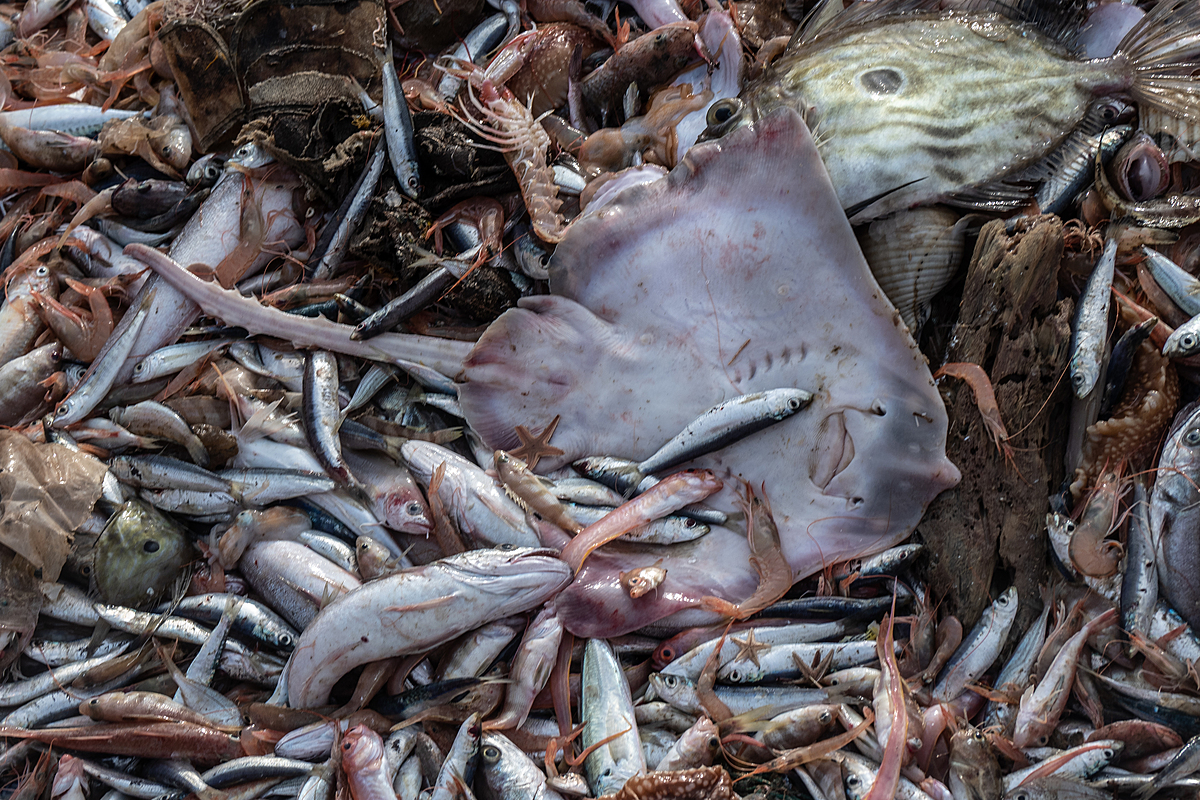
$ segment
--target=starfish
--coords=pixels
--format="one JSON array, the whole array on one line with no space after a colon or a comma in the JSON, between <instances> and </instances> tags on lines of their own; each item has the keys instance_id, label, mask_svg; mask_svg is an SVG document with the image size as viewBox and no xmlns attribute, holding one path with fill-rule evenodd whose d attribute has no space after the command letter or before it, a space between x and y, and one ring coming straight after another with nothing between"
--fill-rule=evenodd
<instances>
[{"instance_id":1,"label":"starfish","mask_svg":"<svg viewBox=\"0 0 1200 800\"><path fill-rule=\"evenodd\" d=\"M761 666L758 657L758 653L763 650L767 650L771 648L770 644L755 641L755 634L752 628L744 640L732 639L735 644L739 645L739 651L733 660L740 660L744 658L748 658L753 662L755 666Z\"/></svg>"},{"instance_id":2,"label":"starfish","mask_svg":"<svg viewBox=\"0 0 1200 800\"><path fill-rule=\"evenodd\" d=\"M564 451L549 444L550 437L551 439L562 415L556 415L550 423L536 436L530 433L526 426L517 425L515 431L521 442L521 446L510 451L511 455L523 459L531 470L535 468L539 460L543 457L563 455Z\"/></svg>"}]
</instances>

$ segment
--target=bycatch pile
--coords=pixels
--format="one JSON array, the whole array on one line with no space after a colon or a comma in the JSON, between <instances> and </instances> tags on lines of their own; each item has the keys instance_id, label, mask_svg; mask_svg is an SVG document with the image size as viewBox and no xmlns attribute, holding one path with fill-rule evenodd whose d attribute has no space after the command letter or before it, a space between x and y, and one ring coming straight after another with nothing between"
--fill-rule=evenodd
<instances>
[{"instance_id":1,"label":"bycatch pile","mask_svg":"<svg viewBox=\"0 0 1200 800\"><path fill-rule=\"evenodd\" d=\"M1200 778L1200 194L1200 0L683 0L152 0L29 0L0 8L0 576L0 796L11 798L397 800L472 798L959 800L1197 797ZM999 570L979 619L957 618L913 534L931 502L968 472L947 456L948 413L934 376L967 382L1000 463L1013 449L991 379L980 363L946 362L962 275L984 223L1018 238L1051 220L1064 220L1058 301L1074 311L1058 396L1071 399L1065 459L1045 493L1047 581L1036 598Z\"/></svg>"}]
</instances>

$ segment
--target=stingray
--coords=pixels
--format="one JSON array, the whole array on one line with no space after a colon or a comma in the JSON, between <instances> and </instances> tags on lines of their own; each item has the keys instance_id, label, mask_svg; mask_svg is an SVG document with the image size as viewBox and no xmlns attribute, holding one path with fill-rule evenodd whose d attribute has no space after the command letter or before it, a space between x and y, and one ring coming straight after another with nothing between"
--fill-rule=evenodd
<instances>
[{"instance_id":1,"label":"stingray","mask_svg":"<svg viewBox=\"0 0 1200 800\"><path fill-rule=\"evenodd\" d=\"M551 294L526 298L495 320L476 344L389 333L364 342L350 340L348 327L320 319L300 321L202 281L150 248L130 245L174 286L225 322L339 352L382 360L409 359L457 376L465 418L491 448L511 449L518 444L517 426L541 430L560 417L552 442L563 454L539 462L545 472L587 455L608 455L643 461L705 410L743 394L788 386L813 393L812 404L792 417L686 465L715 471L726 485L708 504L734 515L745 483L768 499L794 580L815 573L829 564L878 552L909 536L930 500L960 479L944 452L947 415L924 358L869 270L807 129L797 113L785 107L716 141L694 146L672 172L621 189L603 190L569 227L549 266ZM691 542L665 547L614 542L598 549L554 602L563 627L581 637L609 637L654 624L661 629L715 621L715 614L695 607L707 595L737 603L753 594L757 583L744 530L732 521ZM620 573L657 563L667 572L657 590L632 599L620 581Z\"/></svg>"},{"instance_id":2,"label":"stingray","mask_svg":"<svg viewBox=\"0 0 1200 800\"><path fill-rule=\"evenodd\" d=\"M798 113L786 109L692 150L662 179L628 188L591 207L571 225L550 262L550 295L526 298L491 324L464 362L460 399L468 420L490 447L509 449L518 444L515 426L542 427L561 416L552 444L564 455L542 460L539 471L554 469L585 455L606 454L642 461L707 408L742 394L782 387L804 388L816 396L811 406L791 418L682 467L713 469L727 484L708 504L733 513L743 480L768 497L795 580L814 573L828 564L878 552L909 536L932 498L958 481L959 472L944 454L947 415L926 363L902 321L873 279L809 134ZM611 544L595 552L556 602L560 619L575 635L609 638L672 616L670 627L714 620L712 613L689 610L704 594L741 601L757 586L744 531L718 527L694 542L668 547ZM618 581L620 572L654 564L661 557L667 574L657 591L632 599Z\"/></svg>"}]
</instances>

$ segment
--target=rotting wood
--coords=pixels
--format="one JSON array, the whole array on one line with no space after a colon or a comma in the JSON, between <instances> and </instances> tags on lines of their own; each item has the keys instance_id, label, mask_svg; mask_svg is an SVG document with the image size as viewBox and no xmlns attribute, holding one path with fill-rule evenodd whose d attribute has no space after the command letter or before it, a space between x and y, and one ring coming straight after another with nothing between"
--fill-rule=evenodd
<instances>
[{"instance_id":1,"label":"rotting wood","mask_svg":"<svg viewBox=\"0 0 1200 800\"><path fill-rule=\"evenodd\" d=\"M916 530L930 552L929 589L970 629L990 600L993 573L998 566L1010 572L1019 593L1023 619L1040 607L1038 587L1047 580L1045 522L1050 495L1058 490L1064 475L1062 461L1071 382L1062 378L1068 361L1073 301L1057 299L1059 265L1063 254L1063 225L1057 217L1041 217L1009 236L1002 221L989 222L982 230L968 270L958 318L944 361L979 363L991 378L999 410L1007 427L1014 460L1007 462L988 434L970 388L958 380L944 379L940 385L950 419L946 453L962 472L961 484L937 497Z\"/></svg>"}]
</instances>

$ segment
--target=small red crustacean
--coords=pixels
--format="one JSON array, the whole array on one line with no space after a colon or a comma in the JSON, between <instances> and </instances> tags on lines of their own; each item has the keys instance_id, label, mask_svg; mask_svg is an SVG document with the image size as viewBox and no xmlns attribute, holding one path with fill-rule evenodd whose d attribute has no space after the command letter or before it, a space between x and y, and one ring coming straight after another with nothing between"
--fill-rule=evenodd
<instances>
[{"instance_id":1,"label":"small red crustacean","mask_svg":"<svg viewBox=\"0 0 1200 800\"><path fill-rule=\"evenodd\" d=\"M484 72L473 64L460 62L447 70L465 79L473 112L469 111L465 102L455 116L477 134L496 144L516 176L530 216L532 229L537 236L547 242L556 243L562 240L566 225L563 216L558 213L561 202L558 197L553 172L546 159L551 142L545 131L527 106L516 100L511 91L487 77ZM482 123L469 117L472 112L482 117Z\"/></svg>"}]
</instances>

